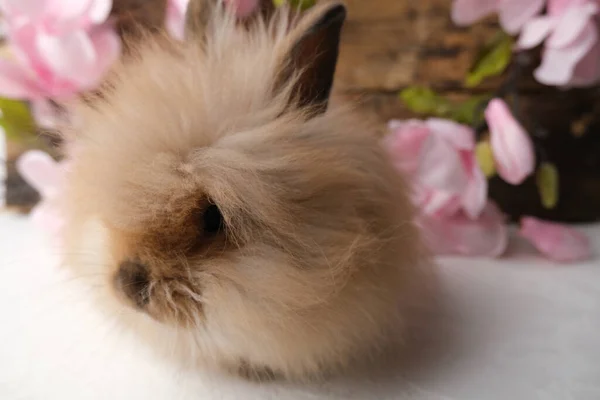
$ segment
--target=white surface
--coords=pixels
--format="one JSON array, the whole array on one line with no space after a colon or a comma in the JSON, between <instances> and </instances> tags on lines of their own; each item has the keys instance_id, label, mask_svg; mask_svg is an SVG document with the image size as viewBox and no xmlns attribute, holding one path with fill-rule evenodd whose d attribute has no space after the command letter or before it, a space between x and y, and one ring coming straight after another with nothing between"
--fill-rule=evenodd
<instances>
[{"instance_id":1,"label":"white surface","mask_svg":"<svg viewBox=\"0 0 600 400\"><path fill-rule=\"evenodd\" d=\"M8 175L7 170L6 160L7 156L7 149L6 136L4 130L0 127L0 209L5 206L6 198L6 188L4 183Z\"/></svg>"},{"instance_id":2,"label":"white surface","mask_svg":"<svg viewBox=\"0 0 600 400\"><path fill-rule=\"evenodd\" d=\"M132 337L126 336L118 327L95 314L84 293L77 292L77 280L64 278L53 266L54 252L43 245L43 239L24 218L0 213L0 400L139 399L173 400L202 399L236 400L241 399L360 399L479 400L600 399L600 266L596 261L580 265L556 266L532 257L521 257L507 261L448 259L441 261L446 311L439 315L440 324L428 345L429 361L418 371L402 370L391 366L313 386L263 384L257 385L211 374L181 370L156 358ZM600 227L585 229L593 237L596 249L600 249Z\"/></svg>"}]
</instances>

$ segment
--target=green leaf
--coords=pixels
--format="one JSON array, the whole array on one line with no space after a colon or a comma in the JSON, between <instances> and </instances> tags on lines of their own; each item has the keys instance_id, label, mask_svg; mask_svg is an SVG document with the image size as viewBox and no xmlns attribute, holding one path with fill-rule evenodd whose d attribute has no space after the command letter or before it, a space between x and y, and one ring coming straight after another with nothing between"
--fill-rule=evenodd
<instances>
[{"instance_id":1,"label":"green leaf","mask_svg":"<svg viewBox=\"0 0 600 400\"><path fill-rule=\"evenodd\" d=\"M287 2L288 3L293 7L297 7L301 10L305 10L315 5L316 4L316 0L273 0L274 6L279 7L283 5Z\"/></svg>"},{"instance_id":2,"label":"green leaf","mask_svg":"<svg viewBox=\"0 0 600 400\"><path fill-rule=\"evenodd\" d=\"M476 145L475 152L476 158L479 165L486 178L492 178L496 173L495 160L494 162L493 154L490 143L486 140L487 141L481 141Z\"/></svg>"},{"instance_id":3,"label":"green leaf","mask_svg":"<svg viewBox=\"0 0 600 400\"><path fill-rule=\"evenodd\" d=\"M499 75L505 71L511 60L513 45L513 39L504 33L500 33L487 45L483 49L466 77L465 85L470 88L477 86L486 78Z\"/></svg>"},{"instance_id":4,"label":"green leaf","mask_svg":"<svg viewBox=\"0 0 600 400\"><path fill-rule=\"evenodd\" d=\"M34 121L29 108L25 102L4 98L0 98L0 109L1 113L0 118L0 127L2 127L8 139L13 140L22 140L25 138L34 136L36 131Z\"/></svg>"},{"instance_id":5,"label":"green leaf","mask_svg":"<svg viewBox=\"0 0 600 400\"><path fill-rule=\"evenodd\" d=\"M446 99L440 96L430 89L428 88L415 86L413 87L409 87L401 91L400 97L409 109L414 112L422 114L429 114L441 117L445 117L449 115L452 109L452 104Z\"/></svg>"},{"instance_id":6,"label":"green leaf","mask_svg":"<svg viewBox=\"0 0 600 400\"><path fill-rule=\"evenodd\" d=\"M539 167L537 171L536 178L539 193L542 205L547 209L551 209L555 208L558 202L559 194L559 176L558 171L555 165L551 163L544 162Z\"/></svg>"},{"instance_id":7,"label":"green leaf","mask_svg":"<svg viewBox=\"0 0 600 400\"><path fill-rule=\"evenodd\" d=\"M451 119L457 122L469 125L477 125L483 118L484 105L490 99L491 95L482 95L472 97L462 102L453 102L436 93L432 90L428 88L417 86L405 88L400 94L400 97L408 108L415 113Z\"/></svg>"},{"instance_id":8,"label":"green leaf","mask_svg":"<svg viewBox=\"0 0 600 400\"><path fill-rule=\"evenodd\" d=\"M486 95L472 97L454 106L450 116L452 119L458 122L470 125L477 125L482 122L484 115L484 105L490 100L491 96Z\"/></svg>"}]
</instances>

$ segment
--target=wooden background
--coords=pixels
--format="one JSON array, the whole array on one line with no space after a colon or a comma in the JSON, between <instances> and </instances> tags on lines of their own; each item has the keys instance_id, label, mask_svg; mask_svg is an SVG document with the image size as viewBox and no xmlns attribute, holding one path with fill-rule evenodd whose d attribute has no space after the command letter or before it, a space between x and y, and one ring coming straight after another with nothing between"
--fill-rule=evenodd
<instances>
[{"instance_id":1,"label":"wooden background","mask_svg":"<svg viewBox=\"0 0 600 400\"><path fill-rule=\"evenodd\" d=\"M361 100L365 110L376 115L381 121L412 116L403 106L397 95L401 89L411 85L425 85L452 97L461 98L467 94L462 85L464 78L477 51L494 33L497 28L493 21L487 21L469 29L460 29L454 26L450 20L451 0L347 0L349 11L348 21L344 29L342 45L336 80L336 89ZM497 80L484 83L477 91L490 91L497 85Z\"/></svg>"}]
</instances>

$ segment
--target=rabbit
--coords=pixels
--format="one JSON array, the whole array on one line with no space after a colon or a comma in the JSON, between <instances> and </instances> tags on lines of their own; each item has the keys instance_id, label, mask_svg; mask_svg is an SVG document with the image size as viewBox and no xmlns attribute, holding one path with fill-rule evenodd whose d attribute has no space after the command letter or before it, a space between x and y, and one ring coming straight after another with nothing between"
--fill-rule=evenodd
<instances>
[{"instance_id":1,"label":"rabbit","mask_svg":"<svg viewBox=\"0 0 600 400\"><path fill-rule=\"evenodd\" d=\"M95 98L71 104L77 122L63 132L75 145L65 191L65 264L74 272L94 279L99 307L151 345L177 358L248 377L278 377L291 380L318 380L379 352L408 326L412 311L425 301L428 284L433 275L413 218L408 182L393 168L369 122L350 104L330 102L341 33L347 10L341 1L322 1L302 14L286 6L276 9L266 0L255 14L240 22L230 7L217 0L190 0L184 41L157 35L147 37L115 67Z\"/></svg>"}]
</instances>

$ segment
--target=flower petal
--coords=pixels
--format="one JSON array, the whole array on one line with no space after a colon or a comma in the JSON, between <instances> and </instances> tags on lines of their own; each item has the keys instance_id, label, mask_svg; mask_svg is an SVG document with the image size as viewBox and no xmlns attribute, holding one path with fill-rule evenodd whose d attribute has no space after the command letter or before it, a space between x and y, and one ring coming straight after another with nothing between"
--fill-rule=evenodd
<instances>
[{"instance_id":1,"label":"flower petal","mask_svg":"<svg viewBox=\"0 0 600 400\"><path fill-rule=\"evenodd\" d=\"M80 18L91 8L91 5L94 0L46 0L47 9L46 13L53 19L64 20L68 20Z\"/></svg>"},{"instance_id":2,"label":"flower petal","mask_svg":"<svg viewBox=\"0 0 600 400\"><path fill-rule=\"evenodd\" d=\"M558 21L554 30L546 42L546 46L557 48L564 47L570 44L578 38L589 24L594 24L592 17L598 12L598 5L591 3L587 3L579 7L576 6L570 7Z\"/></svg>"},{"instance_id":3,"label":"flower petal","mask_svg":"<svg viewBox=\"0 0 600 400\"><path fill-rule=\"evenodd\" d=\"M47 11L45 1L40 4L40 0L2 0L0 3L0 8L5 16L12 18L24 17L29 20L36 21L42 18Z\"/></svg>"},{"instance_id":4,"label":"flower petal","mask_svg":"<svg viewBox=\"0 0 600 400\"><path fill-rule=\"evenodd\" d=\"M550 17L539 17L533 19L524 25L518 40L517 47L519 49L529 49L537 46L542 43L544 39L548 36L556 24L556 20Z\"/></svg>"},{"instance_id":5,"label":"flower petal","mask_svg":"<svg viewBox=\"0 0 600 400\"><path fill-rule=\"evenodd\" d=\"M497 10L498 2L500 0L454 0L452 7L452 15L451 13L452 21L457 25L462 26L469 25L492 13Z\"/></svg>"},{"instance_id":6,"label":"flower petal","mask_svg":"<svg viewBox=\"0 0 600 400\"><path fill-rule=\"evenodd\" d=\"M427 138L421 148L420 159L416 178L418 184L455 194L459 194L463 192L468 183L468 177L463 165L459 152L448 142L441 136L431 134Z\"/></svg>"},{"instance_id":7,"label":"flower petal","mask_svg":"<svg viewBox=\"0 0 600 400\"><path fill-rule=\"evenodd\" d=\"M63 175L59 164L45 152L37 150L30 150L19 157L16 164L17 170L22 177L34 188L38 191L43 198L53 197L57 193L58 189L62 182Z\"/></svg>"},{"instance_id":8,"label":"flower petal","mask_svg":"<svg viewBox=\"0 0 600 400\"><path fill-rule=\"evenodd\" d=\"M574 87L585 87L594 85L600 81L600 41L596 41L594 46L578 63L573 71L569 86Z\"/></svg>"},{"instance_id":9,"label":"flower petal","mask_svg":"<svg viewBox=\"0 0 600 400\"><path fill-rule=\"evenodd\" d=\"M447 217L456 214L460 209L460 200L458 196L452 193L429 189L425 193L426 195L421 197L420 200L417 204L421 212L425 215L439 217Z\"/></svg>"},{"instance_id":10,"label":"flower petal","mask_svg":"<svg viewBox=\"0 0 600 400\"><path fill-rule=\"evenodd\" d=\"M416 172L419 164L419 157L423 143L431 133L424 122L416 120L401 121L393 120L388 125L390 132L383 140L383 144L390 155L394 164L400 171L412 174Z\"/></svg>"},{"instance_id":11,"label":"flower petal","mask_svg":"<svg viewBox=\"0 0 600 400\"><path fill-rule=\"evenodd\" d=\"M26 73L25 68L5 59L0 59L0 95L8 98L19 99L26 99L40 96L42 94L40 89Z\"/></svg>"},{"instance_id":12,"label":"flower petal","mask_svg":"<svg viewBox=\"0 0 600 400\"><path fill-rule=\"evenodd\" d=\"M167 31L174 37L180 40L184 38L185 16L186 8L181 8L177 1L171 0L167 2L167 6L165 24Z\"/></svg>"},{"instance_id":13,"label":"flower petal","mask_svg":"<svg viewBox=\"0 0 600 400\"><path fill-rule=\"evenodd\" d=\"M53 85L54 78L52 70L46 63L44 57L40 54L37 41L41 31L41 27L28 23L11 30L9 38L12 45L11 47L15 56L19 63L31 70L36 79L37 84L46 91Z\"/></svg>"},{"instance_id":14,"label":"flower petal","mask_svg":"<svg viewBox=\"0 0 600 400\"><path fill-rule=\"evenodd\" d=\"M591 258L591 248L589 240L586 236L572 228L558 224L544 221L531 217L522 217L521 222L520 235L529 241L544 255L553 260L560 262L571 262L585 260Z\"/></svg>"},{"instance_id":15,"label":"flower petal","mask_svg":"<svg viewBox=\"0 0 600 400\"><path fill-rule=\"evenodd\" d=\"M47 0L48 11L44 16L43 29L46 33L54 35L63 35L68 34L71 30L85 29L90 25L90 21L87 15L90 11L94 0Z\"/></svg>"},{"instance_id":16,"label":"flower petal","mask_svg":"<svg viewBox=\"0 0 600 400\"><path fill-rule=\"evenodd\" d=\"M431 132L442 137L442 138L453 145L456 149L465 150L473 150L475 146L475 134L472 128L465 125L449 120L437 118L430 118L425 122Z\"/></svg>"},{"instance_id":17,"label":"flower petal","mask_svg":"<svg viewBox=\"0 0 600 400\"><path fill-rule=\"evenodd\" d=\"M113 2L112 0L93 0L91 7L88 9L87 16L92 23L96 24L100 24L105 22L109 16L110 12L112 8Z\"/></svg>"},{"instance_id":18,"label":"flower petal","mask_svg":"<svg viewBox=\"0 0 600 400\"><path fill-rule=\"evenodd\" d=\"M489 103L485 111L485 115L490 131L490 141L497 167L498 172L505 181L514 185L520 184L533 172L535 165L535 156L533 148L533 143L525 130L521 125L513 116L508 107L504 101L496 98Z\"/></svg>"},{"instance_id":19,"label":"flower petal","mask_svg":"<svg viewBox=\"0 0 600 400\"><path fill-rule=\"evenodd\" d=\"M534 76L539 82L547 85L564 86L569 84L572 78L575 67L590 51L594 46L598 38L597 28L594 24L590 22L584 28L577 39L572 42L569 46L562 48L558 48L546 46L543 53L542 63L534 72Z\"/></svg>"},{"instance_id":20,"label":"flower petal","mask_svg":"<svg viewBox=\"0 0 600 400\"><path fill-rule=\"evenodd\" d=\"M78 81L82 72L88 70L90 65L94 65L97 61L96 53L92 43L85 31L78 30L62 36L57 36L40 33L37 37L37 47L38 51L45 63L52 69L53 73L65 78Z\"/></svg>"},{"instance_id":21,"label":"flower petal","mask_svg":"<svg viewBox=\"0 0 600 400\"><path fill-rule=\"evenodd\" d=\"M504 30L511 34L517 34L525 24L536 15L540 13L545 4L545 0L500 0L499 9L499 14L500 22Z\"/></svg>"},{"instance_id":22,"label":"flower petal","mask_svg":"<svg viewBox=\"0 0 600 400\"><path fill-rule=\"evenodd\" d=\"M590 0L548 0L547 5L548 15L555 16L564 14L569 7L582 5L588 2Z\"/></svg>"},{"instance_id":23,"label":"flower petal","mask_svg":"<svg viewBox=\"0 0 600 400\"><path fill-rule=\"evenodd\" d=\"M487 179L481 170L473 154L468 155L473 159L471 162L470 176L469 183L461 197L461 200L464 211L467 216L472 219L477 219L485 207L487 199L488 185Z\"/></svg>"},{"instance_id":24,"label":"flower petal","mask_svg":"<svg viewBox=\"0 0 600 400\"><path fill-rule=\"evenodd\" d=\"M120 55L121 51L121 41L114 28L108 25L103 25L93 30L90 34L91 41L96 55L97 62L89 66L90 67L85 73L84 79L80 81L82 89L93 89L105 75L111 66L116 62Z\"/></svg>"},{"instance_id":25,"label":"flower petal","mask_svg":"<svg viewBox=\"0 0 600 400\"><path fill-rule=\"evenodd\" d=\"M508 242L508 232L504 217L499 209L489 201L478 219L473 220L460 213L450 218L440 218L421 216L417 222L429 247L435 254L444 255L486 256L497 257L505 252Z\"/></svg>"}]
</instances>

